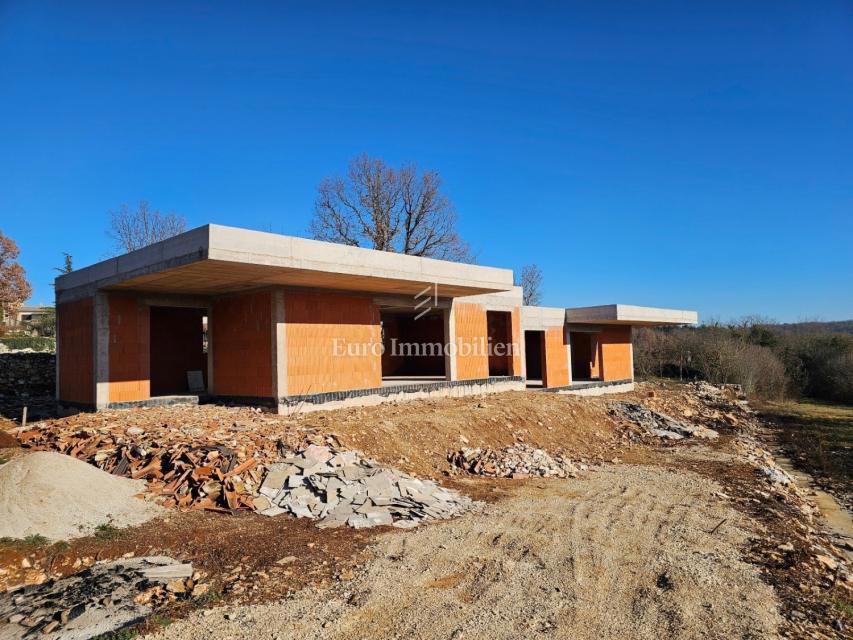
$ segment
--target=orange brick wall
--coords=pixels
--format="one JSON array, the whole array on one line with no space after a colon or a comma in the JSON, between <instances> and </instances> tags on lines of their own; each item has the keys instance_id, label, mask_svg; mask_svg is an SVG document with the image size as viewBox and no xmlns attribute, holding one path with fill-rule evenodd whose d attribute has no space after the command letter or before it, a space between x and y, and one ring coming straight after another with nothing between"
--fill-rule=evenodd
<instances>
[{"instance_id":1,"label":"orange brick wall","mask_svg":"<svg viewBox=\"0 0 853 640\"><path fill-rule=\"evenodd\" d=\"M213 302L211 315L209 322L213 363L213 380L214 392L219 395L258 397L273 397L272 364L272 295L269 291L250 294L238 295L218 299Z\"/></svg>"},{"instance_id":2,"label":"orange brick wall","mask_svg":"<svg viewBox=\"0 0 853 640\"><path fill-rule=\"evenodd\" d=\"M59 399L71 402L94 404L93 298L87 298L76 301L57 305L57 332L58 336L57 353L59 361Z\"/></svg>"},{"instance_id":3,"label":"orange brick wall","mask_svg":"<svg viewBox=\"0 0 853 640\"><path fill-rule=\"evenodd\" d=\"M567 353L564 337L564 327L550 327L545 330L544 350L543 383L544 387L557 387L569 385L569 377Z\"/></svg>"},{"instance_id":4,"label":"orange brick wall","mask_svg":"<svg viewBox=\"0 0 853 640\"><path fill-rule=\"evenodd\" d=\"M287 367L287 395L297 395L380 387L382 380L381 357L381 330L379 308L368 298L343 295L319 293L285 292L285 320ZM334 356L337 337L338 349L346 354ZM350 354L347 345L355 345L355 350Z\"/></svg>"},{"instance_id":5,"label":"orange brick wall","mask_svg":"<svg viewBox=\"0 0 853 640\"><path fill-rule=\"evenodd\" d=\"M485 342L487 335L487 317L486 312L481 305L473 303L458 303L454 305L455 327L455 337L454 342L457 353L456 359L457 379L462 380L478 379L488 377L488 359ZM465 349L469 351L469 355L462 355Z\"/></svg>"},{"instance_id":6,"label":"orange brick wall","mask_svg":"<svg viewBox=\"0 0 853 640\"><path fill-rule=\"evenodd\" d=\"M624 326L614 326L603 329L599 335L601 365L604 381L633 379L631 351L631 328Z\"/></svg>"},{"instance_id":7,"label":"orange brick wall","mask_svg":"<svg viewBox=\"0 0 853 640\"><path fill-rule=\"evenodd\" d=\"M149 360L150 353L149 342L149 308L138 303L136 297L110 293L108 298L109 314L109 402L118 402L150 399Z\"/></svg>"},{"instance_id":8,"label":"orange brick wall","mask_svg":"<svg viewBox=\"0 0 853 640\"><path fill-rule=\"evenodd\" d=\"M511 319L511 340L515 350L512 357L512 368L511 375L518 376L522 375L523 350L524 342L524 335L521 328L521 311L519 307L515 307L512 312Z\"/></svg>"}]
</instances>

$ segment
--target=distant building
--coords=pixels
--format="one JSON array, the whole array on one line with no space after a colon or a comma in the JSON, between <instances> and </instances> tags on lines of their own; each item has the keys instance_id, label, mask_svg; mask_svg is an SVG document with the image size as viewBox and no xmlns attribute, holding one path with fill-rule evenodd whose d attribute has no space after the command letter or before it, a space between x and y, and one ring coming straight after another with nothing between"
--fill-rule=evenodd
<instances>
[{"instance_id":1,"label":"distant building","mask_svg":"<svg viewBox=\"0 0 853 640\"><path fill-rule=\"evenodd\" d=\"M14 313L2 312L2 324L8 328L18 328L25 327L47 314L53 312L54 307L50 305L37 305L33 306L21 306Z\"/></svg>"}]
</instances>

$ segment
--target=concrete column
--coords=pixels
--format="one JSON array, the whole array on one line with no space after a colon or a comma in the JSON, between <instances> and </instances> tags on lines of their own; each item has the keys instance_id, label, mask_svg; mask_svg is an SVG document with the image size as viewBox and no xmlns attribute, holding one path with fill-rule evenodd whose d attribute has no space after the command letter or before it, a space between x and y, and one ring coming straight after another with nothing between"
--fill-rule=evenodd
<instances>
[{"instance_id":1,"label":"concrete column","mask_svg":"<svg viewBox=\"0 0 853 640\"><path fill-rule=\"evenodd\" d=\"M285 407L279 403L281 398L288 395L287 365L287 352L285 322L285 293L281 288L273 292L271 308L272 318L271 326L272 354L272 384L273 394L280 414L285 413Z\"/></svg>"},{"instance_id":2,"label":"concrete column","mask_svg":"<svg viewBox=\"0 0 853 640\"><path fill-rule=\"evenodd\" d=\"M449 381L454 381L458 379L457 373L456 348L455 315L455 300L451 300L451 307L443 310L444 328L445 341L446 345L445 360L445 365L446 379Z\"/></svg>"},{"instance_id":3,"label":"concrete column","mask_svg":"<svg viewBox=\"0 0 853 640\"><path fill-rule=\"evenodd\" d=\"M568 369L568 383L570 386L573 382L572 366L571 347L571 333L568 326L564 324L564 341L566 345L566 353Z\"/></svg>"},{"instance_id":4,"label":"concrete column","mask_svg":"<svg viewBox=\"0 0 853 640\"><path fill-rule=\"evenodd\" d=\"M93 329L94 333L93 346L94 352L93 356L95 389L95 406L97 410L105 409L109 403L109 343L110 339L109 322L109 302L108 293L98 292L94 295L93 314Z\"/></svg>"}]
</instances>

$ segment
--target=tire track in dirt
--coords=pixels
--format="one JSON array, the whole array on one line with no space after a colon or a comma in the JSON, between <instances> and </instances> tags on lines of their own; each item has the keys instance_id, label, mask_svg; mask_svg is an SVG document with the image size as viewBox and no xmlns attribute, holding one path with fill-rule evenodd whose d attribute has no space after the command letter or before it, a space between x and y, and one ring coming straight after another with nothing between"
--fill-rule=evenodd
<instances>
[{"instance_id":1,"label":"tire track in dirt","mask_svg":"<svg viewBox=\"0 0 853 640\"><path fill-rule=\"evenodd\" d=\"M174 623L157 636L164 639L218 638L572 638L777 638L778 603L771 588L760 580L757 569L740 558L749 536L758 534L759 526L713 496L720 486L696 475L650 467L621 465L602 468L576 480L527 482L511 487L508 498L457 520L382 537L373 550L373 557L355 580L327 591L303 592L280 604L235 608L227 621L221 610ZM712 533L712 529L725 518L725 524Z\"/></svg>"}]
</instances>

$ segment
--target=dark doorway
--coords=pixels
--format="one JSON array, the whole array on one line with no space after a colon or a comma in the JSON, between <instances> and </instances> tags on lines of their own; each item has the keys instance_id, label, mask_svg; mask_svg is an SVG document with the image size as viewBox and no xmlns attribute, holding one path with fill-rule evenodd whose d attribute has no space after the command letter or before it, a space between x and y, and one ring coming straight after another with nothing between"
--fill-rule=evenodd
<instances>
[{"instance_id":1,"label":"dark doorway","mask_svg":"<svg viewBox=\"0 0 853 640\"><path fill-rule=\"evenodd\" d=\"M150 307L150 396L181 395L190 393L187 372L192 371L201 371L205 386L207 385L207 355L205 351L205 333L204 320L206 313L205 309L167 307Z\"/></svg>"},{"instance_id":2,"label":"dark doorway","mask_svg":"<svg viewBox=\"0 0 853 640\"><path fill-rule=\"evenodd\" d=\"M543 386L544 351L545 331L525 331L525 357L527 386L532 387L538 387Z\"/></svg>"},{"instance_id":3,"label":"dark doorway","mask_svg":"<svg viewBox=\"0 0 853 640\"><path fill-rule=\"evenodd\" d=\"M582 332L570 332L571 348L571 375L572 382L592 380L598 378L598 342L596 333Z\"/></svg>"},{"instance_id":4,"label":"dark doorway","mask_svg":"<svg viewBox=\"0 0 853 640\"><path fill-rule=\"evenodd\" d=\"M511 313L507 312L487 311L487 329L489 349L488 364L489 376L512 376L512 352Z\"/></svg>"},{"instance_id":5,"label":"dark doorway","mask_svg":"<svg viewBox=\"0 0 853 640\"><path fill-rule=\"evenodd\" d=\"M442 311L436 311L417 317L410 309L404 310L387 309L380 312L384 350L382 357L382 379L401 382L406 378L421 379L425 378L444 379L446 374L444 352L445 336L444 317Z\"/></svg>"}]
</instances>

